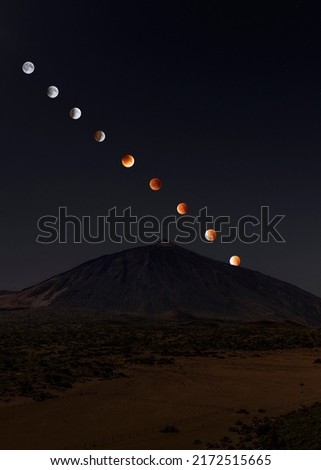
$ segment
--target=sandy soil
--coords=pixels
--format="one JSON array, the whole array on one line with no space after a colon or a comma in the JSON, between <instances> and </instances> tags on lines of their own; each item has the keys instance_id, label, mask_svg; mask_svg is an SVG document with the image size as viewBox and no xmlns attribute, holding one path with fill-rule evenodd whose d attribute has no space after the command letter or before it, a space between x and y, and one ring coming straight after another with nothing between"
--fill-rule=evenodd
<instances>
[{"instance_id":1,"label":"sandy soil","mask_svg":"<svg viewBox=\"0 0 321 470\"><path fill-rule=\"evenodd\" d=\"M321 352L314 350L294 350L288 351L260 353L260 358L251 353L228 353L222 358L177 358L175 364L154 366L133 366L126 371L128 378L123 378L79 384L62 394L58 399L35 402L28 400L18 400L0 405L0 445L2 449L90 449L94 448L117 449L190 449L205 448L208 442L217 441L224 436L236 437L227 430L238 420L247 422L255 416L265 416L257 410L263 408L267 410L266 416L276 416L292 410L303 404L309 405L321 399L321 366L313 363ZM177 433L163 433L159 430L167 425L173 425L181 431ZM236 413L241 407L251 411L249 416ZM195 440L201 441L197 446Z\"/></svg>"}]
</instances>

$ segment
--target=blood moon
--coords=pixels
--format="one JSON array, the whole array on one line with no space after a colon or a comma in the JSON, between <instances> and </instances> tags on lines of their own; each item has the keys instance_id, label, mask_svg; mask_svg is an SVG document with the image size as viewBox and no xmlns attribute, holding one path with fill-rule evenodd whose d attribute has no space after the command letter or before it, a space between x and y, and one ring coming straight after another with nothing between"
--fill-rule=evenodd
<instances>
[{"instance_id":1,"label":"blood moon","mask_svg":"<svg viewBox=\"0 0 321 470\"><path fill-rule=\"evenodd\" d=\"M182 202L177 205L177 212L182 215L184 215L188 213L188 205L184 202Z\"/></svg>"},{"instance_id":2,"label":"blood moon","mask_svg":"<svg viewBox=\"0 0 321 470\"><path fill-rule=\"evenodd\" d=\"M133 156L129 154L127 154L122 157L122 165L127 168L129 168L133 166L135 162L135 160Z\"/></svg>"},{"instance_id":3,"label":"blood moon","mask_svg":"<svg viewBox=\"0 0 321 470\"><path fill-rule=\"evenodd\" d=\"M239 256L235 255L234 255L230 258L229 263L233 266L239 266L241 264L241 260Z\"/></svg>"},{"instance_id":4,"label":"blood moon","mask_svg":"<svg viewBox=\"0 0 321 470\"><path fill-rule=\"evenodd\" d=\"M217 232L213 229L207 229L205 233L205 237L207 241L211 241L211 242L215 240L217 236Z\"/></svg>"},{"instance_id":5,"label":"blood moon","mask_svg":"<svg viewBox=\"0 0 321 470\"><path fill-rule=\"evenodd\" d=\"M150 188L154 191L157 191L161 189L162 187L162 181L158 178L152 178L149 183Z\"/></svg>"}]
</instances>

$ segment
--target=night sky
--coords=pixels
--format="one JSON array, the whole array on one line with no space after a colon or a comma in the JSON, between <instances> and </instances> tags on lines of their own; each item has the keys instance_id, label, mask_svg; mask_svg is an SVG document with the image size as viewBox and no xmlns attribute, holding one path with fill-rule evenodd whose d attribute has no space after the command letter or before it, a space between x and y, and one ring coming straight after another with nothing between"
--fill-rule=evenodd
<instances>
[{"instance_id":1,"label":"night sky","mask_svg":"<svg viewBox=\"0 0 321 470\"><path fill-rule=\"evenodd\" d=\"M78 215L105 215L113 205L121 209L131 206L137 215L152 214L159 217L176 213L177 202L186 201L193 216L205 205L212 216L229 215L234 221L246 214L259 215L261 205L269 205L272 214L286 214L286 219L278 226L287 243L228 244L195 242L187 248L225 262L233 254L240 254L244 266L292 283L321 296L320 270L321 260L320 172L321 168L321 9L300 1L269 3L206 1L69 1L51 4L41 1L22 2L3 0L0 7L1 88L0 289L14 290L26 287L92 258L129 247L108 242L101 244L40 245L36 242L38 218L46 214L57 215L59 205ZM120 158L126 152L135 155L136 165L128 170L121 167ZM156 176L163 180L163 190L153 193L148 186L149 179ZM20 68L26 60L34 61L37 70L29 77ZM84 114L79 121L71 121L67 111L78 105ZM53 101L45 93L48 85L58 85L61 94ZM97 145L92 136L98 128L107 133L106 142Z\"/></svg>"}]
</instances>

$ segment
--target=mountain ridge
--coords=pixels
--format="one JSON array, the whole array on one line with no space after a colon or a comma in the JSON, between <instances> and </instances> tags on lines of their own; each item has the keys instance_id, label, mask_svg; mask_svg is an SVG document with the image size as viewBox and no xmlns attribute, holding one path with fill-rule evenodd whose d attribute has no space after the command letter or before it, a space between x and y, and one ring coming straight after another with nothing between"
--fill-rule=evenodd
<instances>
[{"instance_id":1,"label":"mountain ridge","mask_svg":"<svg viewBox=\"0 0 321 470\"><path fill-rule=\"evenodd\" d=\"M170 242L162 242L152 245L147 245L131 248L115 253L100 256L20 291L0 295L0 309L47 307L48 306L105 310L118 313L136 313L155 316L177 311L188 316L243 321L292 321L313 326L321 326L321 299L293 285L247 268L231 266L223 262L211 259Z\"/></svg>"}]
</instances>

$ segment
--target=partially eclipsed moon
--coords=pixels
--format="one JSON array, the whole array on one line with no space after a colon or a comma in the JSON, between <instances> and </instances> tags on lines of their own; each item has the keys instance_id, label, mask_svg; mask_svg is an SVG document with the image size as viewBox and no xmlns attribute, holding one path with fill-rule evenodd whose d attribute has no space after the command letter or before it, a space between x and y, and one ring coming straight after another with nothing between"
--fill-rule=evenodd
<instances>
[{"instance_id":1,"label":"partially eclipsed moon","mask_svg":"<svg viewBox=\"0 0 321 470\"><path fill-rule=\"evenodd\" d=\"M56 98L58 96L59 92L58 88L55 86L49 86L47 90L47 96L50 98Z\"/></svg>"},{"instance_id":2,"label":"partially eclipsed moon","mask_svg":"<svg viewBox=\"0 0 321 470\"><path fill-rule=\"evenodd\" d=\"M182 215L187 214L188 210L188 205L186 203L182 202L177 205L177 212Z\"/></svg>"},{"instance_id":3,"label":"partially eclipsed moon","mask_svg":"<svg viewBox=\"0 0 321 470\"><path fill-rule=\"evenodd\" d=\"M22 65L22 69L25 74L32 74L34 72L35 68L34 64L32 62L28 61L27 61Z\"/></svg>"},{"instance_id":4,"label":"partially eclipsed moon","mask_svg":"<svg viewBox=\"0 0 321 470\"><path fill-rule=\"evenodd\" d=\"M133 166L135 162L135 160L133 156L129 154L122 156L122 165L127 168L129 168Z\"/></svg>"},{"instance_id":5,"label":"partially eclipsed moon","mask_svg":"<svg viewBox=\"0 0 321 470\"><path fill-rule=\"evenodd\" d=\"M241 262L241 260L239 256L235 255L234 255L230 258L229 263L233 266L239 266Z\"/></svg>"},{"instance_id":6,"label":"partially eclipsed moon","mask_svg":"<svg viewBox=\"0 0 321 470\"><path fill-rule=\"evenodd\" d=\"M81 117L81 113L82 114L80 109L76 107L75 107L71 109L69 113L70 117L75 120L79 119Z\"/></svg>"},{"instance_id":7,"label":"partially eclipsed moon","mask_svg":"<svg viewBox=\"0 0 321 470\"><path fill-rule=\"evenodd\" d=\"M94 140L95 138L96 142L103 142L105 140L106 136L104 132L100 130L97 130L94 135Z\"/></svg>"},{"instance_id":8,"label":"partially eclipsed moon","mask_svg":"<svg viewBox=\"0 0 321 470\"><path fill-rule=\"evenodd\" d=\"M158 178L152 178L149 183L149 185L152 190L157 191L161 189L162 185L162 181Z\"/></svg>"},{"instance_id":9,"label":"partially eclipsed moon","mask_svg":"<svg viewBox=\"0 0 321 470\"><path fill-rule=\"evenodd\" d=\"M205 234L205 238L209 241L214 241L216 239L217 235L216 231L213 229L210 229L206 230Z\"/></svg>"}]
</instances>

